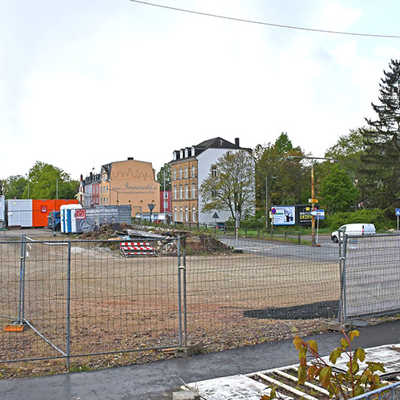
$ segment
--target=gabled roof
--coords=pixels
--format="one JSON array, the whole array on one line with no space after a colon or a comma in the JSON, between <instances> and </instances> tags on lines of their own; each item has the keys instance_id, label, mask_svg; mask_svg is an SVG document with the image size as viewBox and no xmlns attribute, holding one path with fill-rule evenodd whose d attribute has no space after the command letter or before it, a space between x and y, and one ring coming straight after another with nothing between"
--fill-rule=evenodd
<instances>
[{"instance_id":1,"label":"gabled roof","mask_svg":"<svg viewBox=\"0 0 400 400\"><path fill-rule=\"evenodd\" d=\"M200 143L200 144L196 145L195 148L207 149L208 148L221 148L234 149L238 148L235 144L228 141L220 137L216 137L216 138L209 139Z\"/></svg>"},{"instance_id":2,"label":"gabled roof","mask_svg":"<svg viewBox=\"0 0 400 400\"><path fill-rule=\"evenodd\" d=\"M216 137L211 139L206 140L196 145L178 150L174 150L174 158L171 162L179 161L197 157L200 154L208 149L236 149L245 150L250 152L253 151L249 148L240 147L238 138L235 139L235 143L232 143L220 137ZM187 151L188 156L180 158L179 154L183 151Z\"/></svg>"}]
</instances>

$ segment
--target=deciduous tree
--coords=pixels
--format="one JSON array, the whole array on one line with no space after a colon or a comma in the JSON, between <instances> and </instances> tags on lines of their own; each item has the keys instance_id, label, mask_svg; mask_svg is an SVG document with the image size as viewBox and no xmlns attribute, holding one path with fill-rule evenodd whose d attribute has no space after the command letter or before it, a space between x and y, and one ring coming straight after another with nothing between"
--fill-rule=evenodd
<instances>
[{"instance_id":1,"label":"deciduous tree","mask_svg":"<svg viewBox=\"0 0 400 400\"><path fill-rule=\"evenodd\" d=\"M55 199L57 195L57 189L58 191L58 198L70 199L74 198L78 190L79 182L70 179L70 175L61 169L49 164L43 162L37 161L33 167L30 170L28 174L29 188L29 197L33 199ZM28 198L28 188L25 186L24 194L24 198Z\"/></svg>"},{"instance_id":2,"label":"deciduous tree","mask_svg":"<svg viewBox=\"0 0 400 400\"><path fill-rule=\"evenodd\" d=\"M254 158L246 151L242 150L237 152L227 152L218 160L201 186L202 206L203 211L224 210L229 210L234 220L237 212L240 219L252 213L254 209L255 197Z\"/></svg>"}]
</instances>

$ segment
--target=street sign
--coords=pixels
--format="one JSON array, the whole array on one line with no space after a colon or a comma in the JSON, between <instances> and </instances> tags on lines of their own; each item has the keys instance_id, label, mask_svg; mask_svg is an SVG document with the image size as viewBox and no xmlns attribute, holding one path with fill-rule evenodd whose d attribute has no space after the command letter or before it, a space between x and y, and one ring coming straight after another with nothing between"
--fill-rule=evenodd
<instances>
[{"instance_id":1,"label":"street sign","mask_svg":"<svg viewBox=\"0 0 400 400\"><path fill-rule=\"evenodd\" d=\"M311 211L311 215L315 216L317 219L321 219L319 220L325 219L325 211L322 209L317 209L319 210L315 210Z\"/></svg>"},{"instance_id":2,"label":"street sign","mask_svg":"<svg viewBox=\"0 0 400 400\"><path fill-rule=\"evenodd\" d=\"M217 219L219 218L218 214L216 213L218 212L215 212L212 218Z\"/></svg>"},{"instance_id":3,"label":"street sign","mask_svg":"<svg viewBox=\"0 0 400 400\"><path fill-rule=\"evenodd\" d=\"M400 208L395 208L395 214L396 216L400 216Z\"/></svg>"},{"instance_id":4,"label":"street sign","mask_svg":"<svg viewBox=\"0 0 400 400\"><path fill-rule=\"evenodd\" d=\"M318 200L317 199L313 199L312 198L308 199L308 202L311 203L318 203Z\"/></svg>"},{"instance_id":5,"label":"street sign","mask_svg":"<svg viewBox=\"0 0 400 400\"><path fill-rule=\"evenodd\" d=\"M272 214L276 214L276 209L274 208L272 208L271 211Z\"/></svg>"}]
</instances>

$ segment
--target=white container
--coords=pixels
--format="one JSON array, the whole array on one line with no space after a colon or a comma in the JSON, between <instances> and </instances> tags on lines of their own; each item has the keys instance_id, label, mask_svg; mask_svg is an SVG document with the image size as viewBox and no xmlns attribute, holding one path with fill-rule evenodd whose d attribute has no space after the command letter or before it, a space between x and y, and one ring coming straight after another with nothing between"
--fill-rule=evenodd
<instances>
[{"instance_id":1,"label":"white container","mask_svg":"<svg viewBox=\"0 0 400 400\"><path fill-rule=\"evenodd\" d=\"M11 227L15 226L28 227L32 227L32 199L15 199L13 200L7 200L7 210L8 226Z\"/></svg>"},{"instance_id":2,"label":"white container","mask_svg":"<svg viewBox=\"0 0 400 400\"><path fill-rule=\"evenodd\" d=\"M71 204L69 205L64 205L60 207L60 218L61 232L64 233L78 233L77 228L75 213L77 209L81 209L83 207L79 204Z\"/></svg>"}]
</instances>

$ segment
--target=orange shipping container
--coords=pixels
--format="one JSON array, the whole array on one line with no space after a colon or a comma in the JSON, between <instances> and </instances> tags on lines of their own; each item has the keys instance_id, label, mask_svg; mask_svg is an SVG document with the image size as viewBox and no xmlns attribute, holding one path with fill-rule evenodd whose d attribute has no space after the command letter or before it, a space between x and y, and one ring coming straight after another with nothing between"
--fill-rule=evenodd
<instances>
[{"instance_id":1,"label":"orange shipping container","mask_svg":"<svg viewBox=\"0 0 400 400\"><path fill-rule=\"evenodd\" d=\"M72 204L78 204L78 200L72 200L61 199L57 200L32 200L32 227L47 227L48 223L48 216L50 212L55 211L60 211L60 207L63 205Z\"/></svg>"}]
</instances>

